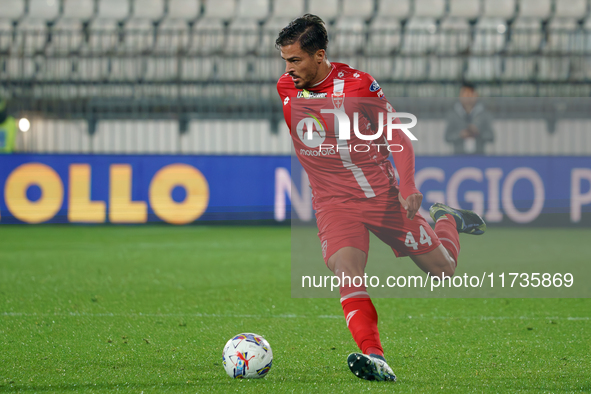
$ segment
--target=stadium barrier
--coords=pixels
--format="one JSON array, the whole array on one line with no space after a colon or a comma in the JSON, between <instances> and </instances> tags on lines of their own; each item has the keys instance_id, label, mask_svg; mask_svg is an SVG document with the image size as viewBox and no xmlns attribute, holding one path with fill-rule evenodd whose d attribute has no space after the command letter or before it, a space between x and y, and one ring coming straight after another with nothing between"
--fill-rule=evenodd
<instances>
[{"instance_id":1,"label":"stadium barrier","mask_svg":"<svg viewBox=\"0 0 591 394\"><path fill-rule=\"evenodd\" d=\"M0 157L0 184L3 190L0 200L0 223L132 223L165 222L175 224L232 220L288 222L291 217L310 222L314 219L307 177L294 167L290 156L183 156L161 155L37 155L17 154ZM417 157L416 182L424 197L423 210L436 201L472 209L483 215L489 224L512 225L567 226L573 225L586 226L591 225L591 166L587 157L549 156L529 157Z\"/></svg>"}]
</instances>

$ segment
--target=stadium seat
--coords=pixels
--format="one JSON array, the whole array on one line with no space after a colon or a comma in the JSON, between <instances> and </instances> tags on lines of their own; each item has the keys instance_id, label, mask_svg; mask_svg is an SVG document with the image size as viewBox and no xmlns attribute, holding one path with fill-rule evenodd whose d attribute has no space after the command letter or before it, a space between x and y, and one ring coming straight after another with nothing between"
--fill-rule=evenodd
<instances>
[{"instance_id":1,"label":"stadium seat","mask_svg":"<svg viewBox=\"0 0 591 394\"><path fill-rule=\"evenodd\" d=\"M24 15L25 11L25 0L2 0L2 11L0 14L0 19L6 20L15 21L19 19Z\"/></svg>"},{"instance_id":2,"label":"stadium seat","mask_svg":"<svg viewBox=\"0 0 591 394\"><path fill-rule=\"evenodd\" d=\"M208 81L212 79L214 74L214 61L212 57L184 57L181 61L181 79L185 81Z\"/></svg>"},{"instance_id":3,"label":"stadium seat","mask_svg":"<svg viewBox=\"0 0 591 394\"><path fill-rule=\"evenodd\" d=\"M529 18L536 19L541 21L546 19L550 16L551 12L551 0L520 0L519 5L519 11L518 18Z\"/></svg>"},{"instance_id":4,"label":"stadium seat","mask_svg":"<svg viewBox=\"0 0 591 394\"><path fill-rule=\"evenodd\" d=\"M369 55L388 55L398 50L401 44L401 25L400 21L408 17L410 10L410 0L378 0L378 9L375 17L370 21L368 41L365 52Z\"/></svg>"},{"instance_id":5,"label":"stadium seat","mask_svg":"<svg viewBox=\"0 0 591 394\"><path fill-rule=\"evenodd\" d=\"M364 70L374 77L378 81L384 80L385 81L392 79L394 76L394 61L391 57L380 58L375 57L368 59Z\"/></svg>"},{"instance_id":6,"label":"stadium seat","mask_svg":"<svg viewBox=\"0 0 591 394\"><path fill-rule=\"evenodd\" d=\"M335 23L333 29L335 33L332 48L336 53L347 56L355 54L361 51L366 46L366 32L367 30L366 21L370 19L374 11L374 3L370 1L361 2L354 0L343 0L341 16Z\"/></svg>"},{"instance_id":7,"label":"stadium seat","mask_svg":"<svg viewBox=\"0 0 591 394\"><path fill-rule=\"evenodd\" d=\"M428 70L427 71L428 61L426 56L403 57L399 56L394 59L394 71L393 76L395 80L402 81L409 81L422 80L426 79Z\"/></svg>"},{"instance_id":8,"label":"stadium seat","mask_svg":"<svg viewBox=\"0 0 591 394\"><path fill-rule=\"evenodd\" d=\"M333 40L330 46L330 50L334 52L335 54L343 56L349 56L359 52L365 47L366 33L366 25L363 19L352 17L344 17L338 19L335 23L332 29L334 31Z\"/></svg>"},{"instance_id":9,"label":"stadium seat","mask_svg":"<svg viewBox=\"0 0 591 394\"><path fill-rule=\"evenodd\" d=\"M539 51L542 41L543 36L541 20L531 17L518 17L513 23L511 27L511 33L509 41L507 45L507 50L509 53L528 54Z\"/></svg>"},{"instance_id":10,"label":"stadium seat","mask_svg":"<svg viewBox=\"0 0 591 394\"><path fill-rule=\"evenodd\" d=\"M496 80L500 78L502 73L502 67L501 58L498 56L472 56L468 58L468 65L466 75L466 79L470 80L481 81Z\"/></svg>"},{"instance_id":11,"label":"stadium seat","mask_svg":"<svg viewBox=\"0 0 591 394\"><path fill-rule=\"evenodd\" d=\"M133 10L129 19L125 22L123 30L123 45L121 49L125 52L140 53L153 48L155 35L154 28L154 23L160 20L164 14L164 0L136 0L133 4Z\"/></svg>"},{"instance_id":12,"label":"stadium seat","mask_svg":"<svg viewBox=\"0 0 591 394\"><path fill-rule=\"evenodd\" d=\"M190 34L189 26L186 20L174 18L166 18L157 25L156 36L156 40L154 46L154 54L176 54L180 52L184 52L187 48L189 44Z\"/></svg>"},{"instance_id":13,"label":"stadium seat","mask_svg":"<svg viewBox=\"0 0 591 394\"><path fill-rule=\"evenodd\" d=\"M532 56L509 56L504 58L504 63L502 77L503 80L512 81L526 81L534 79L535 73L536 58Z\"/></svg>"},{"instance_id":14,"label":"stadium seat","mask_svg":"<svg viewBox=\"0 0 591 394\"><path fill-rule=\"evenodd\" d=\"M88 28L89 34L89 51L95 53L103 53L113 51L119 44L119 38L120 28L119 23L129 16L130 6L128 0L98 0L98 9L96 17L90 23Z\"/></svg>"},{"instance_id":15,"label":"stadium seat","mask_svg":"<svg viewBox=\"0 0 591 394\"><path fill-rule=\"evenodd\" d=\"M253 79L266 82L275 83L283 74L285 70L285 63L277 54L277 57L267 58L256 58L253 65L254 68L253 73L254 71Z\"/></svg>"},{"instance_id":16,"label":"stadium seat","mask_svg":"<svg viewBox=\"0 0 591 394\"><path fill-rule=\"evenodd\" d=\"M143 80L146 70L146 60L143 56L129 55L117 55L110 58L109 67L109 80L116 82L135 82Z\"/></svg>"},{"instance_id":17,"label":"stadium seat","mask_svg":"<svg viewBox=\"0 0 591 394\"><path fill-rule=\"evenodd\" d=\"M228 26L227 39L224 52L228 54L242 55L258 51L261 44L260 37L260 23L268 17L270 9L268 0L239 0L236 19L232 20Z\"/></svg>"},{"instance_id":18,"label":"stadium seat","mask_svg":"<svg viewBox=\"0 0 591 394\"><path fill-rule=\"evenodd\" d=\"M308 8L307 12L312 14L317 15L323 19L325 23L332 23L339 15L339 0L308 0Z\"/></svg>"},{"instance_id":19,"label":"stadium seat","mask_svg":"<svg viewBox=\"0 0 591 394\"><path fill-rule=\"evenodd\" d=\"M440 54L452 54L463 53L468 50L470 43L470 26L467 19L456 17L448 17L441 22L440 27L440 31L437 36L438 42L436 46L436 52Z\"/></svg>"},{"instance_id":20,"label":"stadium seat","mask_svg":"<svg viewBox=\"0 0 591 394\"><path fill-rule=\"evenodd\" d=\"M249 63L252 59L245 57L236 58L232 57L218 57L215 61L215 68L216 72L215 77L217 80L225 82L228 81L243 81L247 79L247 74L249 70Z\"/></svg>"},{"instance_id":21,"label":"stadium seat","mask_svg":"<svg viewBox=\"0 0 591 394\"><path fill-rule=\"evenodd\" d=\"M481 16L484 18L499 18L507 20L511 19L515 13L516 5L515 0L484 0L484 6L483 11Z\"/></svg>"},{"instance_id":22,"label":"stadium seat","mask_svg":"<svg viewBox=\"0 0 591 394\"><path fill-rule=\"evenodd\" d=\"M542 50L546 53L582 53L584 50L584 35L579 26L576 19L572 18L554 18L547 24L547 40Z\"/></svg>"},{"instance_id":23,"label":"stadium seat","mask_svg":"<svg viewBox=\"0 0 591 394\"><path fill-rule=\"evenodd\" d=\"M81 55L75 66L75 70L74 75L77 80L90 82L106 80L109 72L109 58L102 56L96 56L89 54Z\"/></svg>"},{"instance_id":24,"label":"stadium seat","mask_svg":"<svg viewBox=\"0 0 591 394\"><path fill-rule=\"evenodd\" d=\"M474 19L478 17L480 13L480 2L472 0L449 0L449 12L447 16L453 18Z\"/></svg>"},{"instance_id":25,"label":"stadium seat","mask_svg":"<svg viewBox=\"0 0 591 394\"><path fill-rule=\"evenodd\" d=\"M464 71L464 61L462 57L458 56L443 56L439 55L437 56L431 56L429 60L429 79L434 80L445 80L456 81L461 79Z\"/></svg>"},{"instance_id":26,"label":"stadium seat","mask_svg":"<svg viewBox=\"0 0 591 394\"><path fill-rule=\"evenodd\" d=\"M144 78L148 81L153 81L168 82L177 80L179 77L179 72L178 68L179 60L177 56L173 54L163 55L164 54L155 55L155 54L146 58L146 68Z\"/></svg>"},{"instance_id":27,"label":"stadium seat","mask_svg":"<svg viewBox=\"0 0 591 394\"><path fill-rule=\"evenodd\" d=\"M445 10L445 0L414 0L414 9L413 18L433 18L438 19L444 16Z\"/></svg>"},{"instance_id":28,"label":"stadium seat","mask_svg":"<svg viewBox=\"0 0 591 394\"><path fill-rule=\"evenodd\" d=\"M401 20L405 19L410 15L411 9L411 0L377 0L377 11L374 19L392 19Z\"/></svg>"},{"instance_id":29,"label":"stadium seat","mask_svg":"<svg viewBox=\"0 0 591 394\"><path fill-rule=\"evenodd\" d=\"M557 0L555 3L555 11L553 16L556 18L565 18L580 19L586 15L587 15L587 0Z\"/></svg>"},{"instance_id":30,"label":"stadium seat","mask_svg":"<svg viewBox=\"0 0 591 394\"><path fill-rule=\"evenodd\" d=\"M371 23L368 30L369 34L368 41L364 51L368 55L389 55L398 50L401 44L401 27L399 21L386 18L375 18Z\"/></svg>"},{"instance_id":31,"label":"stadium seat","mask_svg":"<svg viewBox=\"0 0 591 394\"><path fill-rule=\"evenodd\" d=\"M16 52L21 53L27 56L43 52L47 43L47 34L48 30L47 21L35 18L26 18L17 24L15 30L15 34L12 52Z\"/></svg>"},{"instance_id":32,"label":"stadium seat","mask_svg":"<svg viewBox=\"0 0 591 394\"><path fill-rule=\"evenodd\" d=\"M64 54L76 52L80 49L84 41L83 28L83 22L90 20L94 13L94 4L93 0L64 0L63 7L63 12L60 18L53 24L50 46L48 50L52 53L59 53Z\"/></svg>"},{"instance_id":33,"label":"stadium seat","mask_svg":"<svg viewBox=\"0 0 591 394\"><path fill-rule=\"evenodd\" d=\"M262 29L261 36L261 43L259 48L257 52L262 55L274 55L279 56L279 51L275 47L275 42L281 29L288 25L291 20L290 18L277 17L273 17L267 21L264 25Z\"/></svg>"},{"instance_id":34,"label":"stadium seat","mask_svg":"<svg viewBox=\"0 0 591 394\"><path fill-rule=\"evenodd\" d=\"M5 19L0 19L0 52L4 53L9 51L13 44L13 24L11 20Z\"/></svg>"},{"instance_id":35,"label":"stadium seat","mask_svg":"<svg viewBox=\"0 0 591 394\"><path fill-rule=\"evenodd\" d=\"M436 21L434 18L422 17L410 19L407 23L404 31L403 40L401 51L406 54L424 54L434 51L437 46L438 35L436 35L437 29Z\"/></svg>"},{"instance_id":36,"label":"stadium seat","mask_svg":"<svg viewBox=\"0 0 591 394\"><path fill-rule=\"evenodd\" d=\"M204 13L194 25L191 34L191 38L189 44L189 54L201 54L206 55L222 51L225 39L224 35L226 22L234 17L236 13L236 2L233 0L217 0L214 7L211 3L205 3L205 8Z\"/></svg>"},{"instance_id":37,"label":"stadium seat","mask_svg":"<svg viewBox=\"0 0 591 394\"><path fill-rule=\"evenodd\" d=\"M287 19L291 20L296 17L304 14L305 5L303 0L275 0L271 2L273 10L269 20L278 19L282 20Z\"/></svg>"},{"instance_id":38,"label":"stadium seat","mask_svg":"<svg viewBox=\"0 0 591 394\"><path fill-rule=\"evenodd\" d=\"M507 30L507 26L505 22L502 18L483 18L478 21L475 28L474 40L471 47L471 51L475 54L492 54L500 52L504 49L505 45Z\"/></svg>"},{"instance_id":39,"label":"stadium seat","mask_svg":"<svg viewBox=\"0 0 591 394\"><path fill-rule=\"evenodd\" d=\"M569 76L570 60L568 57L556 56L546 56L539 59L538 64L538 79L541 81L566 81Z\"/></svg>"}]
</instances>

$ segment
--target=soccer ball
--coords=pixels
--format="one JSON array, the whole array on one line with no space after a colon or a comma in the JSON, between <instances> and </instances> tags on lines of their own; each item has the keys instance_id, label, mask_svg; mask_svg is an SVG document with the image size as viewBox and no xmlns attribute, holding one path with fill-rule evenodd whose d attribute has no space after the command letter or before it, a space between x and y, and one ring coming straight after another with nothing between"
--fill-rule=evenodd
<instances>
[{"instance_id":1,"label":"soccer ball","mask_svg":"<svg viewBox=\"0 0 591 394\"><path fill-rule=\"evenodd\" d=\"M262 336L252 333L243 333L235 336L228 341L224 347L222 356L224 369L229 376L233 378L260 378L265 376L271 368L272 364L273 356L271 348L269 344Z\"/></svg>"}]
</instances>

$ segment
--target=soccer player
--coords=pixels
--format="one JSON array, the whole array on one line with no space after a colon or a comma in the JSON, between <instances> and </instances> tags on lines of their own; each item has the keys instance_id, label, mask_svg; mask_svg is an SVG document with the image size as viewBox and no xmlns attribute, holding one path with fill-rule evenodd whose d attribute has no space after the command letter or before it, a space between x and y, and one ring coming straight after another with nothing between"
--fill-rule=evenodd
<instances>
[{"instance_id":1,"label":"soccer player","mask_svg":"<svg viewBox=\"0 0 591 394\"><path fill-rule=\"evenodd\" d=\"M414 184L414 152L410 140L403 131L395 129L389 144L397 144L404 149L392 155L400 177L399 185L389 158L390 151L377 145L386 141L369 141L360 139L351 131L351 138L347 140L336 139L334 120L325 115L327 126L323 142L342 149L328 149L322 154L314 154L304 136L292 122L292 102L298 97L313 101L317 98L331 98L335 108L342 108L354 98L358 98L359 108L347 109L359 113L359 129L374 135L379 124L378 113L394 112L376 81L368 74L341 63L330 62L326 54L328 38L324 23L318 16L307 14L294 20L279 33L276 43L286 64L286 71L277 82L277 89L282 101L285 120L289 128L298 159L309 176L323 256L328 268L337 276L362 277L366 266L370 231L392 248L396 256L410 256L417 266L432 276L453 276L460 251L459 233L482 234L486 227L484 221L473 211L454 209L439 203L430 207L430 215L436 222L434 231L418 212L423 197ZM348 366L355 375L366 380L395 381L396 377L385 360L377 326L377 313L364 286L358 287L346 283L340 287L341 303L349 330L362 352L348 355ZM356 144L369 144L369 151L360 152L347 148Z\"/></svg>"}]
</instances>

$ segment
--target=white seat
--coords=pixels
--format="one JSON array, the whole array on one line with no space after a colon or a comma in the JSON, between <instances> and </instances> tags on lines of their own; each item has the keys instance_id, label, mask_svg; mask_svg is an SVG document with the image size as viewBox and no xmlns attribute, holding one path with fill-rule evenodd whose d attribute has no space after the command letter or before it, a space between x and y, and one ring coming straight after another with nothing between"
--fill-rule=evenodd
<instances>
[{"instance_id":1,"label":"white seat","mask_svg":"<svg viewBox=\"0 0 591 394\"><path fill-rule=\"evenodd\" d=\"M154 49L155 53L163 53L174 54L180 51L183 51L187 49L189 42L190 33L189 26L184 19L168 18L160 22L157 27L156 36L156 41L154 45Z\"/></svg>"},{"instance_id":2,"label":"white seat","mask_svg":"<svg viewBox=\"0 0 591 394\"><path fill-rule=\"evenodd\" d=\"M240 19L250 19L254 20L261 21L267 18L269 14L269 0L238 0L237 12L236 17Z\"/></svg>"},{"instance_id":3,"label":"white seat","mask_svg":"<svg viewBox=\"0 0 591 394\"><path fill-rule=\"evenodd\" d=\"M505 22L502 18L482 18L477 23L475 27L474 41L471 48L473 53L478 54L490 54L497 53L503 49L505 45L507 30L507 26Z\"/></svg>"},{"instance_id":4,"label":"white seat","mask_svg":"<svg viewBox=\"0 0 591 394\"><path fill-rule=\"evenodd\" d=\"M247 75L248 71L249 63L248 59L245 57L238 58L230 57L218 57L216 60L216 73L215 78L221 81L227 82L228 81L243 81L247 79Z\"/></svg>"},{"instance_id":5,"label":"white seat","mask_svg":"<svg viewBox=\"0 0 591 394\"><path fill-rule=\"evenodd\" d=\"M540 20L545 20L550 16L551 12L551 0L520 0L519 7L519 18L534 18Z\"/></svg>"},{"instance_id":6,"label":"white seat","mask_svg":"<svg viewBox=\"0 0 591 394\"><path fill-rule=\"evenodd\" d=\"M375 19L383 18L390 19L395 19L399 21L407 18L410 14L411 9L411 5L410 0L378 0L378 9L376 14Z\"/></svg>"},{"instance_id":7,"label":"white seat","mask_svg":"<svg viewBox=\"0 0 591 394\"><path fill-rule=\"evenodd\" d=\"M207 81L213 79L214 66L214 62L213 58L209 57L186 57L182 59L181 66L181 79L187 81Z\"/></svg>"},{"instance_id":8,"label":"white seat","mask_svg":"<svg viewBox=\"0 0 591 394\"><path fill-rule=\"evenodd\" d=\"M436 52L442 54L453 54L462 53L468 50L470 43L470 26L467 19L456 17L448 17L441 22L440 27L440 31L437 37L439 42L436 48Z\"/></svg>"},{"instance_id":9,"label":"white seat","mask_svg":"<svg viewBox=\"0 0 591 394\"><path fill-rule=\"evenodd\" d=\"M457 56L440 56L432 56L429 60L429 79L434 80L450 80L455 81L460 80L463 74L464 62L462 58Z\"/></svg>"},{"instance_id":10,"label":"white seat","mask_svg":"<svg viewBox=\"0 0 591 394\"><path fill-rule=\"evenodd\" d=\"M538 79L542 81L565 81L569 78L570 59L565 57L541 57L538 62Z\"/></svg>"},{"instance_id":11,"label":"white seat","mask_svg":"<svg viewBox=\"0 0 591 394\"><path fill-rule=\"evenodd\" d=\"M342 11L339 15L343 18L357 18L367 20L373 15L374 11L374 1L344 0L342 0Z\"/></svg>"},{"instance_id":12,"label":"white seat","mask_svg":"<svg viewBox=\"0 0 591 394\"><path fill-rule=\"evenodd\" d=\"M239 18L232 21L228 27L227 38L225 45L224 52L230 54L241 55L254 52L259 46L260 38L259 25L256 19L247 19Z\"/></svg>"},{"instance_id":13,"label":"white seat","mask_svg":"<svg viewBox=\"0 0 591 394\"><path fill-rule=\"evenodd\" d=\"M365 45L366 26L364 21L362 19L354 17L344 17L337 20L333 28L335 33L331 49L337 54L346 56L355 54L362 50Z\"/></svg>"},{"instance_id":14,"label":"white seat","mask_svg":"<svg viewBox=\"0 0 591 394\"><path fill-rule=\"evenodd\" d=\"M32 79L35 75L36 71L36 66L34 58L26 56L18 56L12 55L7 58L6 63L7 75L7 79L12 80L25 80Z\"/></svg>"},{"instance_id":15,"label":"white seat","mask_svg":"<svg viewBox=\"0 0 591 394\"><path fill-rule=\"evenodd\" d=\"M422 56L418 57L396 57L394 63L394 79L403 81L422 80L427 77L427 72L428 60L426 56Z\"/></svg>"},{"instance_id":16,"label":"white seat","mask_svg":"<svg viewBox=\"0 0 591 394\"><path fill-rule=\"evenodd\" d=\"M0 17L0 19L13 20L17 20L22 17L25 11L25 0L2 0L2 11Z\"/></svg>"},{"instance_id":17,"label":"white seat","mask_svg":"<svg viewBox=\"0 0 591 394\"><path fill-rule=\"evenodd\" d=\"M277 57L278 58L258 58L254 60L253 67L253 76L257 81L266 82L276 82L282 75L285 70L285 62L281 58Z\"/></svg>"},{"instance_id":18,"label":"white seat","mask_svg":"<svg viewBox=\"0 0 591 394\"><path fill-rule=\"evenodd\" d=\"M84 38L82 22L76 19L66 19L62 18L55 23L52 28L51 42L49 51L52 53L57 53L66 54L78 51L82 46Z\"/></svg>"},{"instance_id":19,"label":"white seat","mask_svg":"<svg viewBox=\"0 0 591 394\"><path fill-rule=\"evenodd\" d=\"M394 76L394 61L391 57L381 58L372 57L366 62L365 71L369 73L373 77L377 80L391 80Z\"/></svg>"},{"instance_id":20,"label":"white seat","mask_svg":"<svg viewBox=\"0 0 591 394\"><path fill-rule=\"evenodd\" d=\"M435 19L431 18L412 18L407 23L404 33L403 40L403 44L401 49L403 53L424 54L432 51L436 48L438 35L434 34L437 32L437 27Z\"/></svg>"},{"instance_id":21,"label":"white seat","mask_svg":"<svg viewBox=\"0 0 591 394\"><path fill-rule=\"evenodd\" d=\"M76 71L75 75L76 79L83 81L97 81L104 80L108 77L109 71L109 59L102 56L88 56L81 56L76 65Z\"/></svg>"},{"instance_id":22,"label":"white seat","mask_svg":"<svg viewBox=\"0 0 591 394\"><path fill-rule=\"evenodd\" d=\"M482 14L482 17L487 18L501 18L506 20L510 19L514 16L515 12L516 5L515 0L484 0L484 6Z\"/></svg>"},{"instance_id":23,"label":"white seat","mask_svg":"<svg viewBox=\"0 0 591 394\"><path fill-rule=\"evenodd\" d=\"M109 80L116 82L135 82L143 79L146 71L146 63L145 58L138 56L122 56L115 56L110 59Z\"/></svg>"},{"instance_id":24,"label":"white seat","mask_svg":"<svg viewBox=\"0 0 591 394\"><path fill-rule=\"evenodd\" d=\"M472 0L449 0L449 10L448 17L457 18L470 19L474 19L478 17L480 13L480 2Z\"/></svg>"},{"instance_id":25,"label":"white seat","mask_svg":"<svg viewBox=\"0 0 591 394\"><path fill-rule=\"evenodd\" d=\"M561 18L568 18L581 19L581 17L587 14L587 0L557 0L555 3L555 10L554 17Z\"/></svg>"},{"instance_id":26,"label":"white seat","mask_svg":"<svg viewBox=\"0 0 591 394\"><path fill-rule=\"evenodd\" d=\"M237 9L235 0L217 0L214 2L204 2L204 13L199 21L202 22L205 20L211 20L213 19L226 21L232 19L236 15Z\"/></svg>"},{"instance_id":27,"label":"white seat","mask_svg":"<svg viewBox=\"0 0 591 394\"><path fill-rule=\"evenodd\" d=\"M279 56L279 52L275 47L275 42L277 38L280 31L290 23L290 18L284 17L274 17L265 22L262 28L261 35L261 44L259 50L259 54L265 55L274 54Z\"/></svg>"},{"instance_id":28,"label":"white seat","mask_svg":"<svg viewBox=\"0 0 591 394\"><path fill-rule=\"evenodd\" d=\"M387 17L378 17L373 19L369 27L369 35L365 53L369 55L388 55L397 50L398 50L401 44L401 26L398 20Z\"/></svg>"},{"instance_id":29,"label":"white seat","mask_svg":"<svg viewBox=\"0 0 591 394\"><path fill-rule=\"evenodd\" d=\"M59 13L59 2L56 0L29 0L29 4L27 18L35 18L42 19L46 21L53 21L58 17ZM4 3L3 6L4 9Z\"/></svg>"},{"instance_id":30,"label":"white seat","mask_svg":"<svg viewBox=\"0 0 591 394\"><path fill-rule=\"evenodd\" d=\"M38 53L44 50L47 43L47 35L48 29L46 20L27 18L22 20L16 27L15 32L15 39L13 48L20 53L27 55Z\"/></svg>"},{"instance_id":31,"label":"white seat","mask_svg":"<svg viewBox=\"0 0 591 394\"><path fill-rule=\"evenodd\" d=\"M329 23L338 17L339 13L339 0L308 0L308 13L316 15L323 19L325 23Z\"/></svg>"},{"instance_id":32,"label":"white seat","mask_svg":"<svg viewBox=\"0 0 591 394\"><path fill-rule=\"evenodd\" d=\"M497 56L478 57L474 56L469 58L468 59L468 66L466 74L466 78L469 80L495 80L501 78L502 69L501 58Z\"/></svg>"},{"instance_id":33,"label":"white seat","mask_svg":"<svg viewBox=\"0 0 591 394\"><path fill-rule=\"evenodd\" d=\"M97 0L98 4L97 15L95 16L99 19L109 19L117 21L121 21L125 19L129 14L130 9L130 5L129 0Z\"/></svg>"},{"instance_id":34,"label":"white seat","mask_svg":"<svg viewBox=\"0 0 591 394\"><path fill-rule=\"evenodd\" d=\"M201 54L205 55L220 52L223 48L225 38L224 33L224 22L220 19L211 19L201 18L192 28L189 50L189 54Z\"/></svg>"},{"instance_id":35,"label":"white seat","mask_svg":"<svg viewBox=\"0 0 591 394\"><path fill-rule=\"evenodd\" d=\"M414 0L414 11L413 18L433 18L437 19L442 17L445 12L445 0Z\"/></svg>"},{"instance_id":36,"label":"white seat","mask_svg":"<svg viewBox=\"0 0 591 394\"><path fill-rule=\"evenodd\" d=\"M63 0L63 8L62 19L73 19L83 21L89 20L93 16L94 12L94 0Z\"/></svg>"},{"instance_id":37,"label":"white seat","mask_svg":"<svg viewBox=\"0 0 591 394\"><path fill-rule=\"evenodd\" d=\"M200 15L201 11L201 2L198 0L168 0L168 8L167 13L165 17L172 19L180 19L188 21L194 20Z\"/></svg>"},{"instance_id":38,"label":"white seat","mask_svg":"<svg viewBox=\"0 0 591 394\"><path fill-rule=\"evenodd\" d=\"M154 45L154 23L149 19L139 19L135 18L127 21L123 28L123 39L122 46L119 48L126 53L140 53L152 49Z\"/></svg>"},{"instance_id":39,"label":"white seat","mask_svg":"<svg viewBox=\"0 0 591 394\"><path fill-rule=\"evenodd\" d=\"M13 34L13 26L11 21L6 19L0 19L0 51L5 52L11 48L13 39L12 32Z\"/></svg>"},{"instance_id":40,"label":"white seat","mask_svg":"<svg viewBox=\"0 0 591 394\"><path fill-rule=\"evenodd\" d=\"M164 14L165 8L164 0L135 0L133 3L133 11L131 17L133 19L145 19L153 21L161 20Z\"/></svg>"},{"instance_id":41,"label":"white seat","mask_svg":"<svg viewBox=\"0 0 591 394\"><path fill-rule=\"evenodd\" d=\"M119 32L120 30L119 25L116 20L112 19L100 18L102 19L95 19L88 25L88 48L83 48L91 52L98 53L103 53L113 51L119 44Z\"/></svg>"},{"instance_id":42,"label":"white seat","mask_svg":"<svg viewBox=\"0 0 591 394\"><path fill-rule=\"evenodd\" d=\"M537 52L540 48L543 36L541 20L535 18L525 17L519 17L512 23L510 40L507 47L508 53L528 53Z\"/></svg>"},{"instance_id":43,"label":"white seat","mask_svg":"<svg viewBox=\"0 0 591 394\"><path fill-rule=\"evenodd\" d=\"M580 29L576 20L572 18L554 18L547 24L547 40L543 49L544 52L563 53L573 54L574 53L580 53L584 51L584 34Z\"/></svg>"},{"instance_id":44,"label":"white seat","mask_svg":"<svg viewBox=\"0 0 591 394\"><path fill-rule=\"evenodd\" d=\"M73 59L70 57L58 56L56 57L47 57L45 60L43 69L39 79L49 81L61 81L68 80L72 78L73 71Z\"/></svg>"},{"instance_id":45,"label":"white seat","mask_svg":"<svg viewBox=\"0 0 591 394\"><path fill-rule=\"evenodd\" d=\"M177 56L151 56L146 59L146 68L144 78L150 81L172 81L177 79L179 75L178 68L179 61Z\"/></svg>"},{"instance_id":46,"label":"white seat","mask_svg":"<svg viewBox=\"0 0 591 394\"><path fill-rule=\"evenodd\" d=\"M305 5L303 0L275 0L272 2L273 10L270 19L280 18L283 19L288 18L286 19L292 20L296 16L303 15L305 11Z\"/></svg>"},{"instance_id":47,"label":"white seat","mask_svg":"<svg viewBox=\"0 0 591 394\"><path fill-rule=\"evenodd\" d=\"M525 81L532 80L535 76L535 72L536 58L529 56L516 56L514 57L505 57L502 77L503 80L512 81Z\"/></svg>"}]
</instances>

